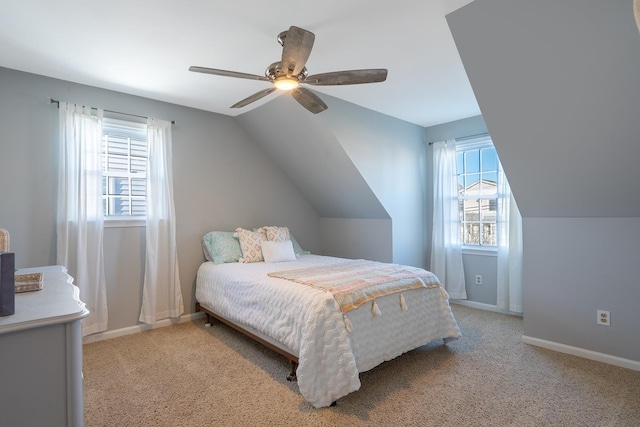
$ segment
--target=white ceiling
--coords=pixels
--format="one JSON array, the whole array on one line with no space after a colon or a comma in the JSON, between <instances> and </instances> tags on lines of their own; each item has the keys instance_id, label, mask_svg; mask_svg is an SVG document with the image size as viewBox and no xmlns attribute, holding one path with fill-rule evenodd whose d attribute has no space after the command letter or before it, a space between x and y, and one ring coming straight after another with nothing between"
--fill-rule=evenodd
<instances>
[{"instance_id":1,"label":"white ceiling","mask_svg":"<svg viewBox=\"0 0 640 427\"><path fill-rule=\"evenodd\" d=\"M307 64L310 74L351 69L388 68L388 80L382 83L335 87L311 87L318 92L324 93L424 127L481 114L445 19L446 14L473 0L324 0L320 2L272 0L191 0L182 2L174 0L4 0L0 17L0 66L141 96L228 115L237 115L268 102L276 93L243 109L228 109L230 105L266 87L269 83L188 72L189 66L194 65L262 75L268 65L280 59L281 48L275 37L293 24L315 33L315 44Z\"/></svg>"}]
</instances>

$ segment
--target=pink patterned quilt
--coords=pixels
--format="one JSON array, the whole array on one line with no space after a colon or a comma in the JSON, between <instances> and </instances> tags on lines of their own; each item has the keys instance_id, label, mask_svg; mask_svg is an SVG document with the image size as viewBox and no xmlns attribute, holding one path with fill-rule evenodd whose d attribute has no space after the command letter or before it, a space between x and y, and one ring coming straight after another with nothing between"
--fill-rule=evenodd
<instances>
[{"instance_id":1,"label":"pink patterned quilt","mask_svg":"<svg viewBox=\"0 0 640 427\"><path fill-rule=\"evenodd\" d=\"M373 312L378 315L374 300L379 297L422 287L429 288L440 287L441 285L436 276L432 273L423 269L402 265L363 260L352 260L335 264L269 273L269 276L289 280L331 293L338 304L343 314L355 309L370 301L374 301ZM402 297L399 304L405 309Z\"/></svg>"}]
</instances>

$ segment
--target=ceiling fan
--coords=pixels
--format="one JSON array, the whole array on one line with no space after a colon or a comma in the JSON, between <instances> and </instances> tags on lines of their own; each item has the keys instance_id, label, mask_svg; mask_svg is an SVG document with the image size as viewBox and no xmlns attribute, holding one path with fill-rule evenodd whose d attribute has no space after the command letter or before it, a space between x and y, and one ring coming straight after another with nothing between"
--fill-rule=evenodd
<instances>
[{"instance_id":1,"label":"ceiling fan","mask_svg":"<svg viewBox=\"0 0 640 427\"><path fill-rule=\"evenodd\" d=\"M312 113L316 114L327 109L327 106L315 93L299 84L306 84L318 86L339 85L346 85L381 82L386 81L387 69L369 69L340 71L309 75L305 65L311 53L315 37L313 33L292 25L289 30L281 32L277 37L278 41L283 47L281 60L273 63L266 70L264 76L196 66L190 66L190 71L230 77L264 81L272 83L272 87L258 92L234 104L229 108L241 108L266 96L278 89L285 91L290 91L295 100Z\"/></svg>"}]
</instances>

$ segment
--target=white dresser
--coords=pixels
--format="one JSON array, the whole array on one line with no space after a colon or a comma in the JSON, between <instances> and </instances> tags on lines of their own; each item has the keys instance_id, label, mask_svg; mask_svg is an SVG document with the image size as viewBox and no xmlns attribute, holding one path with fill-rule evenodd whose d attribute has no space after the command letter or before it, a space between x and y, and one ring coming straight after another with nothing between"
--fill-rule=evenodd
<instances>
[{"instance_id":1,"label":"white dresser","mask_svg":"<svg viewBox=\"0 0 640 427\"><path fill-rule=\"evenodd\" d=\"M82 345L81 322L89 313L79 298L79 289L73 284L73 280L62 266L48 266L18 270L15 274L43 272L43 290L15 294L15 315L0 317L0 426L14 426L80 427L84 425L82 373Z\"/></svg>"}]
</instances>

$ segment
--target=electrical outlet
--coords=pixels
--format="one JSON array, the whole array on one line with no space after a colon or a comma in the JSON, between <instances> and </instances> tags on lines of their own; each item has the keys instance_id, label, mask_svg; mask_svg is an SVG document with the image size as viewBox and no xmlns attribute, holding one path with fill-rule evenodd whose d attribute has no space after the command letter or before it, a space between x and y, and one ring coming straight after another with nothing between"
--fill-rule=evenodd
<instances>
[{"instance_id":1,"label":"electrical outlet","mask_svg":"<svg viewBox=\"0 0 640 427\"><path fill-rule=\"evenodd\" d=\"M601 310L597 310L597 322L599 325L606 326L610 326L611 319L611 315L609 311Z\"/></svg>"},{"instance_id":2,"label":"electrical outlet","mask_svg":"<svg viewBox=\"0 0 640 427\"><path fill-rule=\"evenodd\" d=\"M482 285L482 276L480 275L476 275L475 278L475 284L478 285Z\"/></svg>"}]
</instances>

